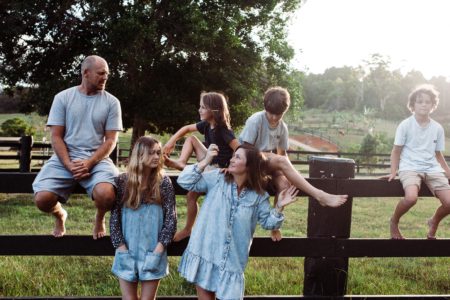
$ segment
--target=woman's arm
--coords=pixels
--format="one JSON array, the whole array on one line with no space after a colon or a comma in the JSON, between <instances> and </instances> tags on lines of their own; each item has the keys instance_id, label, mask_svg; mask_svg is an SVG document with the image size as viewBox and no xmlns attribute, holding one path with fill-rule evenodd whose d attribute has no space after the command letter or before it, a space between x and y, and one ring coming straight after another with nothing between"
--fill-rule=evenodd
<instances>
[{"instance_id":1,"label":"woman's arm","mask_svg":"<svg viewBox=\"0 0 450 300\"><path fill-rule=\"evenodd\" d=\"M296 187L291 185L290 187L280 192L279 196L278 201L275 208L271 208L268 195L263 199L258 206L258 221L264 229L278 229L281 225L284 220L284 216L282 213L284 207L296 201L296 197L299 191Z\"/></svg>"},{"instance_id":2,"label":"woman's arm","mask_svg":"<svg viewBox=\"0 0 450 300\"><path fill-rule=\"evenodd\" d=\"M163 226L159 234L158 241L163 247L163 249L168 246L171 242L176 231L177 224L176 205L176 200L175 196L174 189L171 182L169 177L165 176L162 181L160 190L162 201L162 207L164 218ZM158 252L159 248L154 250Z\"/></svg>"},{"instance_id":3,"label":"woman's arm","mask_svg":"<svg viewBox=\"0 0 450 300\"><path fill-rule=\"evenodd\" d=\"M188 133L197 131L197 127L196 124L191 124L182 127L174 134L164 146L162 150L163 154L168 155L172 152L174 148L177 141Z\"/></svg>"}]
</instances>

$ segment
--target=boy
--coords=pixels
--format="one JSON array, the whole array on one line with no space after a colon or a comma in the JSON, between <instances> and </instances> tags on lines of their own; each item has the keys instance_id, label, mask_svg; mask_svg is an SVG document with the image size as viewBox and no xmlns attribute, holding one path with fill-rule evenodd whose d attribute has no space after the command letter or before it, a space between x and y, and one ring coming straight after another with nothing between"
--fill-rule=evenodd
<instances>
[{"instance_id":1,"label":"boy","mask_svg":"<svg viewBox=\"0 0 450 300\"><path fill-rule=\"evenodd\" d=\"M290 97L289 93L285 88L279 87L272 87L267 90L264 95L264 110L256 113L247 119L245 126L239 138L241 144L245 143L252 144L261 151L266 153L269 163L269 169L271 170L272 180L277 194L288 187L292 184L318 200L321 205L335 207L342 205L347 199L347 195L332 195L325 192L314 187L306 181L303 177L292 165L289 160L287 155L289 134L287 126L282 119L290 105ZM273 241L278 241L282 239L280 230L272 230L271 237ZM274 206L277 202L277 195L274 200Z\"/></svg>"},{"instance_id":2,"label":"boy","mask_svg":"<svg viewBox=\"0 0 450 300\"><path fill-rule=\"evenodd\" d=\"M391 173L388 178L388 182L395 178L397 171L405 192L405 197L398 203L390 220L390 233L392 239L404 239L399 229L399 220L417 201L419 189L423 180L432 193L441 201L441 205L428 222L428 228L427 239L434 239L440 221L450 213L450 186L448 180L450 176L450 170L442 153L445 143L444 130L440 124L430 118L430 114L436 109L439 100L438 93L432 85L420 85L409 96L407 107L413 115L401 122L396 131L394 144L391 154Z\"/></svg>"}]
</instances>

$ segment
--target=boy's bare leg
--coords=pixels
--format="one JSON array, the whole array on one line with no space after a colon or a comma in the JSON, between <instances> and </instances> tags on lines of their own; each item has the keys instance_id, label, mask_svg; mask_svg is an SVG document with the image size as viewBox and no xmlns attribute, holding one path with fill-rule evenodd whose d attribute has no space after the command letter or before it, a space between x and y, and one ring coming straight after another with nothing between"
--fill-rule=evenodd
<instances>
[{"instance_id":1,"label":"boy's bare leg","mask_svg":"<svg viewBox=\"0 0 450 300\"><path fill-rule=\"evenodd\" d=\"M278 196L281 191L287 188L291 185L287 179L282 173L278 171L279 172L275 172L272 174L272 180L274 184L276 190L276 194L274 198L274 207L275 207L278 201ZM282 238L282 234L280 229L274 229L276 230L271 230L271 237L272 241L276 242L281 240Z\"/></svg>"},{"instance_id":2,"label":"boy's bare leg","mask_svg":"<svg viewBox=\"0 0 450 300\"><path fill-rule=\"evenodd\" d=\"M317 200L322 206L337 207L343 204L347 201L348 195L336 195L327 193L324 191L316 188L309 183L293 166L287 157L269 153L267 154L268 160L268 165L270 170L277 171L281 171L291 184L298 188Z\"/></svg>"},{"instance_id":3,"label":"boy's bare leg","mask_svg":"<svg viewBox=\"0 0 450 300\"><path fill-rule=\"evenodd\" d=\"M207 149L206 148L197 137L193 136L189 136L185 141L183 145L182 150L178 159L179 160L173 160L166 156L165 155L165 160L164 164L168 167L173 168L179 170L183 170L187 163L192 153L195 153L198 161L201 161L204 157L206 153Z\"/></svg>"},{"instance_id":4,"label":"boy's bare leg","mask_svg":"<svg viewBox=\"0 0 450 300\"><path fill-rule=\"evenodd\" d=\"M419 187L415 185L405 187L405 197L399 201L390 220L390 234L392 239L404 239L399 228L399 223L400 219L405 213L409 211L410 208L416 204L418 195Z\"/></svg>"},{"instance_id":5,"label":"boy's bare leg","mask_svg":"<svg viewBox=\"0 0 450 300\"><path fill-rule=\"evenodd\" d=\"M193 225L194 225L198 210L198 205L197 200L200 196L202 194L195 192L189 191L186 196L187 208L187 213L186 224L184 228L180 231L176 232L176 233L173 240L175 241L179 241L189 236L190 236Z\"/></svg>"},{"instance_id":6,"label":"boy's bare leg","mask_svg":"<svg viewBox=\"0 0 450 300\"><path fill-rule=\"evenodd\" d=\"M93 233L93 239L103 238L106 234L105 217L106 212L111 210L115 200L115 192L113 184L103 182L95 185L93 192L93 197L95 205L97 209L94 222Z\"/></svg>"},{"instance_id":7,"label":"boy's bare leg","mask_svg":"<svg viewBox=\"0 0 450 300\"><path fill-rule=\"evenodd\" d=\"M427 221L428 229L427 238L430 239L435 239L436 237L436 232L438 228L440 221L448 215L450 214L450 190L443 190L439 191L434 192L438 198L441 202L441 206L439 206L433 216Z\"/></svg>"},{"instance_id":8,"label":"boy's bare leg","mask_svg":"<svg viewBox=\"0 0 450 300\"><path fill-rule=\"evenodd\" d=\"M58 200L58 196L51 192L45 191L37 192L34 199L37 207L44 212L49 213L55 217L55 226L52 233L53 237L60 237L64 236L65 232L66 232L65 223L68 214L62 207Z\"/></svg>"}]
</instances>

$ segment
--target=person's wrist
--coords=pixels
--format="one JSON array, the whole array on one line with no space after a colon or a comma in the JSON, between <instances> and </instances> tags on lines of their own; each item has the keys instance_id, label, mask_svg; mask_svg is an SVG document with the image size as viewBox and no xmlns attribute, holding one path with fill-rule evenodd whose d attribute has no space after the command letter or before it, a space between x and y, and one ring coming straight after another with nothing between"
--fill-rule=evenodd
<instances>
[{"instance_id":1,"label":"person's wrist","mask_svg":"<svg viewBox=\"0 0 450 300\"><path fill-rule=\"evenodd\" d=\"M283 210L283 206L280 206L280 202L277 202L275 206L276 209L278 213L281 213Z\"/></svg>"}]
</instances>

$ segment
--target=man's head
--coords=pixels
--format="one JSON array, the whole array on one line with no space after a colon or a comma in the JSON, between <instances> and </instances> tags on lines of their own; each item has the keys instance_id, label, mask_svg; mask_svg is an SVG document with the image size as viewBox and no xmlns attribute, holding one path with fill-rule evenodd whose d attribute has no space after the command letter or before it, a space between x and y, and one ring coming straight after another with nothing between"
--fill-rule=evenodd
<instances>
[{"instance_id":1,"label":"man's head","mask_svg":"<svg viewBox=\"0 0 450 300\"><path fill-rule=\"evenodd\" d=\"M92 55L85 58L81 65L82 83L88 90L93 92L95 91L104 90L109 73L109 68L107 62L101 56Z\"/></svg>"},{"instance_id":2,"label":"man's head","mask_svg":"<svg viewBox=\"0 0 450 300\"><path fill-rule=\"evenodd\" d=\"M423 84L418 86L410 93L410 94L408 98L408 102L407 106L410 111L413 112L415 111L415 105L418 100L422 101L423 95L428 95L432 106L431 111L434 111L438 105L439 101L439 93L432 84Z\"/></svg>"},{"instance_id":3,"label":"man's head","mask_svg":"<svg viewBox=\"0 0 450 300\"><path fill-rule=\"evenodd\" d=\"M276 127L282 118L285 113L289 108L290 104L290 97L289 93L285 88L279 87L271 87L265 92L264 99L264 107L266 112L266 116L269 122L272 127Z\"/></svg>"}]
</instances>

